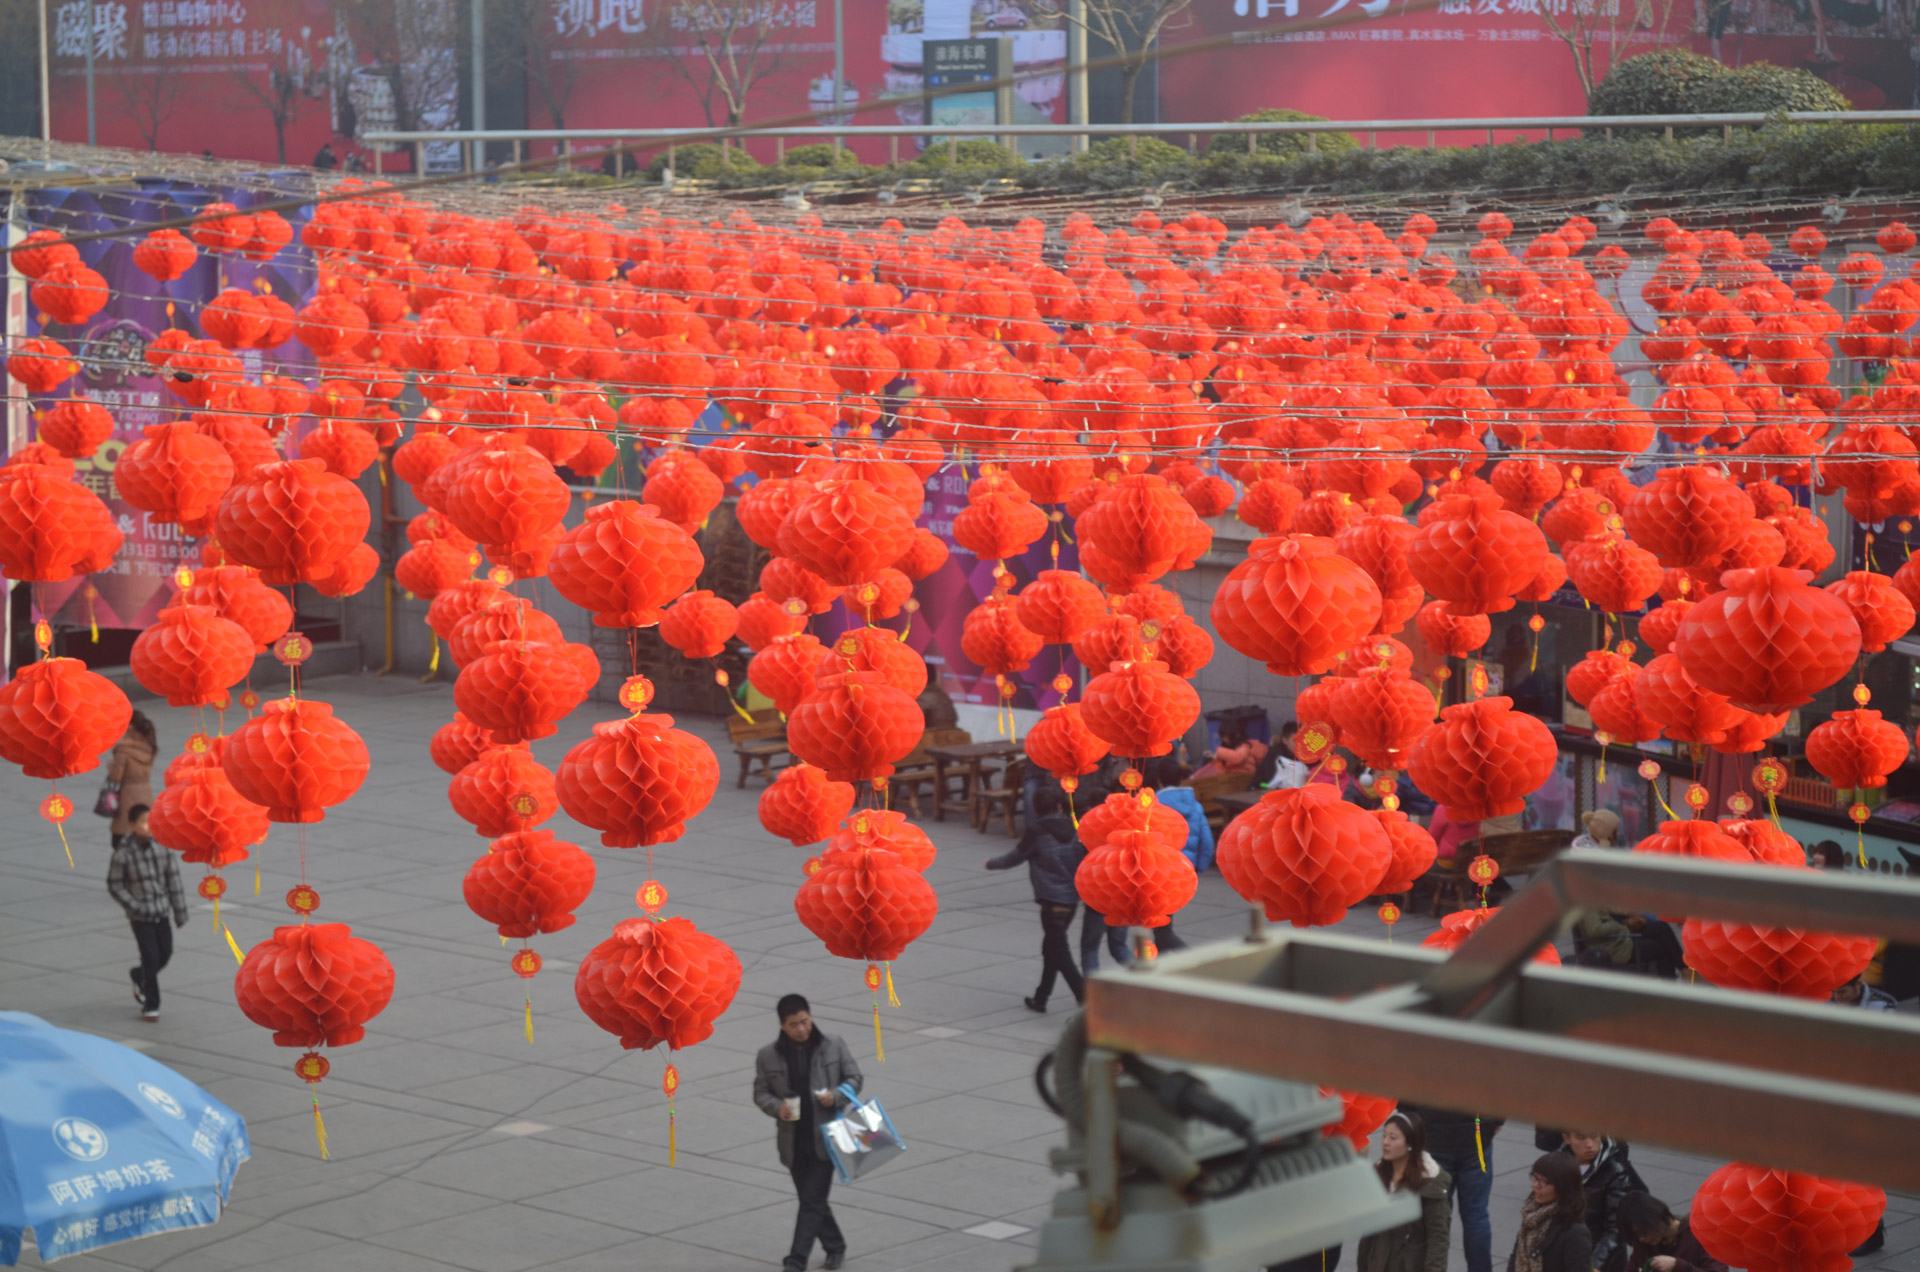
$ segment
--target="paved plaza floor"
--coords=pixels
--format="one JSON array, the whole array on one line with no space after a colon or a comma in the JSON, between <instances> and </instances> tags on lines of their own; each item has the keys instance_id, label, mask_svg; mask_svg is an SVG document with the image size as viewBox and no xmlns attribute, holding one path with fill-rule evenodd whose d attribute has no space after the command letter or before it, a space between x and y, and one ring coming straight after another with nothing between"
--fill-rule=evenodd
<instances>
[{"instance_id":1,"label":"paved plaza floor","mask_svg":"<svg viewBox=\"0 0 1920 1272\"><path fill-rule=\"evenodd\" d=\"M143 1024L127 989L134 941L104 882L109 852L104 822L89 817L95 774L61 784L84 810L70 825L78 868L70 871L49 826L31 811L48 788L7 766L0 784L0 1005L131 1044L196 1081L245 1116L254 1146L220 1223L61 1261L68 1271L267 1269L277 1272L718 1272L778 1265L793 1227L792 1183L776 1159L771 1121L749 1102L754 1052L775 1036L774 1002L793 990L808 995L821 1027L845 1037L912 1148L905 1159L832 1197L856 1270L1003 1272L1027 1258L1058 1182L1044 1163L1062 1130L1033 1094L1032 1072L1072 1005L1063 989L1045 1018L1021 1006L1037 980L1039 927L1024 871L986 873L982 863L1009 843L953 823L927 825L941 853L927 874L940 893L940 918L894 967L901 1008L885 1010L886 1062L877 1064L861 965L830 957L796 919L791 903L808 852L767 836L756 820L757 781L736 791L721 721L682 718L727 759L720 792L682 840L656 851L656 873L672 892L671 909L733 945L746 969L740 994L710 1040L678 1054L678 1167L669 1169L661 1054L625 1052L581 1013L571 991L576 960L635 910L633 891L646 876L645 851L611 851L561 816L547 825L593 851L600 879L573 928L535 940L547 967L534 983L535 1042L522 1033L522 987L497 936L463 905L461 878L486 843L450 811L426 741L453 713L451 686L366 676L323 679L310 687L366 738L375 764L364 789L308 832L307 875L323 896L320 919L344 922L385 949L398 974L394 998L360 1044L331 1051L332 1073L319 1088L333 1160L319 1160L307 1090L290 1068L295 1055L241 1015L232 996L234 960L201 904L163 977L163 1019ZM292 918L280 899L296 879L296 834L277 826L264 849L263 891L253 896L251 869L235 866L223 913L244 948ZM1505 1266L1534 1152L1528 1128L1510 1125L1493 1143L1496 1266ZM1188 940L1232 937L1244 931L1245 908L1212 872L1177 925ZM1683 1204L1714 1163L1640 1146L1633 1156L1656 1194ZM1920 1200L1893 1197L1887 1252L1860 1266L1920 1272ZM534 749L549 767L613 707L589 703ZM148 702L169 759L191 731L190 713ZM1396 939L1419 940L1434 924L1410 915ZM1345 927L1380 934L1370 908Z\"/></svg>"}]
</instances>

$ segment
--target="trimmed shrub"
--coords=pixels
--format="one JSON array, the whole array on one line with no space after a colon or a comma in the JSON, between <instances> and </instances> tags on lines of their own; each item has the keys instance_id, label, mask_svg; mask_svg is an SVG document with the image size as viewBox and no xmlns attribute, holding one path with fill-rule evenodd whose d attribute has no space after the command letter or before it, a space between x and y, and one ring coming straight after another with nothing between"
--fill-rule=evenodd
<instances>
[{"instance_id":1,"label":"trimmed shrub","mask_svg":"<svg viewBox=\"0 0 1920 1272\"><path fill-rule=\"evenodd\" d=\"M1747 65L1699 82L1694 87L1687 110L1703 113L1790 112L1827 112L1852 110L1851 102L1833 86L1807 70L1785 68L1762 62Z\"/></svg>"},{"instance_id":2,"label":"trimmed shrub","mask_svg":"<svg viewBox=\"0 0 1920 1272\"><path fill-rule=\"evenodd\" d=\"M1692 104L1703 86L1728 74L1726 67L1712 58L1679 49L1664 49L1628 58L1614 66L1589 99L1589 115L1634 115L1687 113L1701 109Z\"/></svg>"},{"instance_id":3,"label":"trimmed shrub","mask_svg":"<svg viewBox=\"0 0 1920 1272\"><path fill-rule=\"evenodd\" d=\"M1257 134L1256 152L1263 155L1296 156L1310 153L1306 134ZM1325 122L1327 117L1285 108L1269 108L1238 117L1234 122ZM1359 143L1347 132L1316 134L1312 151L1320 153L1338 153L1359 149ZM1220 133L1208 141L1207 154L1214 155L1227 152L1246 157L1248 133Z\"/></svg>"},{"instance_id":4,"label":"trimmed shrub","mask_svg":"<svg viewBox=\"0 0 1920 1272\"><path fill-rule=\"evenodd\" d=\"M716 143L693 143L678 147L674 153L674 166L677 177L701 179L717 178L728 172L751 171L762 166L740 147L730 146L724 149ZM668 167L668 152L662 151L648 164L647 175L651 181L659 181Z\"/></svg>"}]
</instances>

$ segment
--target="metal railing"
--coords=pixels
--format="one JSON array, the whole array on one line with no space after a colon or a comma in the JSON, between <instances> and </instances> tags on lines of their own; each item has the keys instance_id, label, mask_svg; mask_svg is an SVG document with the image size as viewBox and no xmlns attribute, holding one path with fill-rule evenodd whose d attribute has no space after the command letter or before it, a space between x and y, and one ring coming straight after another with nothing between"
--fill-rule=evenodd
<instances>
[{"instance_id":1,"label":"metal railing","mask_svg":"<svg viewBox=\"0 0 1920 1272\"><path fill-rule=\"evenodd\" d=\"M362 139L373 148L376 174L381 171L381 146L412 146L415 173L424 171L424 149L429 143L512 143L514 163L522 162L528 142L557 142L568 156L577 142L598 142L616 153L616 169L623 167L628 149L667 150L670 171L678 145L773 140L779 158L790 140L834 143L865 138L890 140L890 161L899 163L901 138L938 139L956 148L960 137L993 137L1012 147L1020 137L1072 137L1080 150L1093 138L1128 137L1136 154L1138 138L1187 138L1188 150L1199 151L1201 138L1244 133L1248 155L1254 154L1261 136L1304 135L1311 153L1319 136L1337 133L1366 136L1368 149L1377 149L1380 135L1426 134L1426 148L1436 148L1440 134L1484 134L1488 145L1496 144L1496 134L1543 134L1551 141L1557 131L1602 132L1611 139L1617 131L1660 130L1670 140L1677 129L1719 128L1728 140L1735 129L1781 124L1920 125L1920 111L1882 111L1671 114L1604 116L1575 115L1135 124L900 125L668 128L602 128L369 132ZM470 167L475 146L461 144L462 163ZM600 155L600 148L581 157Z\"/></svg>"}]
</instances>

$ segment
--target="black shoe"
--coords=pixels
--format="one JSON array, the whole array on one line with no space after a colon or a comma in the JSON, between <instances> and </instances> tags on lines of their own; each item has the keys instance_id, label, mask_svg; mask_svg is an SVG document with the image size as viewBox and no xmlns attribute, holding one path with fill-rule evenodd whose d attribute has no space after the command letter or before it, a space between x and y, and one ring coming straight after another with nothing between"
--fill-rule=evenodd
<instances>
[{"instance_id":1,"label":"black shoe","mask_svg":"<svg viewBox=\"0 0 1920 1272\"><path fill-rule=\"evenodd\" d=\"M1042 1000L1038 1000L1034 997L1030 996L1023 999L1024 1005L1031 1011L1043 1014L1047 1011L1046 1003Z\"/></svg>"},{"instance_id":2,"label":"black shoe","mask_svg":"<svg viewBox=\"0 0 1920 1272\"><path fill-rule=\"evenodd\" d=\"M1885 1225L1883 1219L1865 1242L1858 1248L1851 1252L1851 1257L1861 1257L1876 1253L1883 1249L1885 1242Z\"/></svg>"},{"instance_id":3,"label":"black shoe","mask_svg":"<svg viewBox=\"0 0 1920 1272\"><path fill-rule=\"evenodd\" d=\"M140 968L130 968L130 977L133 982L132 989L134 1001L144 1006L145 1000L141 985Z\"/></svg>"},{"instance_id":4,"label":"black shoe","mask_svg":"<svg viewBox=\"0 0 1920 1272\"><path fill-rule=\"evenodd\" d=\"M827 1254L822 1268L830 1272L839 1269L843 1266L847 1251L843 1250Z\"/></svg>"}]
</instances>

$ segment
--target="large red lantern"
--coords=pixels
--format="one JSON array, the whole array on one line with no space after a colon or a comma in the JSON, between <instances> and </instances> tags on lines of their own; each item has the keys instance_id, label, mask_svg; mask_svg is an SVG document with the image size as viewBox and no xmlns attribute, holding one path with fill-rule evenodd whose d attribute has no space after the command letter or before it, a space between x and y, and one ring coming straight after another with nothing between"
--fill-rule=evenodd
<instances>
[{"instance_id":1,"label":"large red lantern","mask_svg":"<svg viewBox=\"0 0 1920 1272\"><path fill-rule=\"evenodd\" d=\"M1121 829L1114 831L1080 863L1075 876L1076 890L1089 909L1104 916L1111 926L1163 927L1191 900L1197 890L1198 876L1186 856L1150 830Z\"/></svg>"},{"instance_id":2,"label":"large red lantern","mask_svg":"<svg viewBox=\"0 0 1920 1272\"><path fill-rule=\"evenodd\" d=\"M879 848L896 853L908 868L923 874L936 858L937 851L930 837L918 827L909 822L904 812L868 809L847 816L835 831L822 855Z\"/></svg>"},{"instance_id":3,"label":"large red lantern","mask_svg":"<svg viewBox=\"0 0 1920 1272\"><path fill-rule=\"evenodd\" d=\"M1374 668L1343 678L1330 703L1331 717L1339 732L1340 742L1371 768L1399 770L1406 766L1408 749L1433 720L1436 706L1433 694L1405 673L1387 668Z\"/></svg>"},{"instance_id":4,"label":"large red lantern","mask_svg":"<svg viewBox=\"0 0 1920 1272\"><path fill-rule=\"evenodd\" d=\"M1701 465L1667 467L1625 501L1621 514L1627 532L1634 542L1657 555L1662 565L1685 567L1705 560L1737 543L1756 514L1751 498L1734 483Z\"/></svg>"},{"instance_id":5,"label":"large red lantern","mask_svg":"<svg viewBox=\"0 0 1920 1272\"><path fill-rule=\"evenodd\" d=\"M925 732L924 718L916 702L876 672L852 671L830 677L796 707L788 721L788 744L795 757L825 770L832 780L854 782L890 776L896 761L911 753Z\"/></svg>"},{"instance_id":6,"label":"large red lantern","mask_svg":"<svg viewBox=\"0 0 1920 1272\"><path fill-rule=\"evenodd\" d=\"M247 858L250 847L265 838L271 825L266 810L242 797L219 766L194 768L169 781L150 806L150 826L155 843L182 854L184 861L219 868Z\"/></svg>"},{"instance_id":7,"label":"large red lantern","mask_svg":"<svg viewBox=\"0 0 1920 1272\"><path fill-rule=\"evenodd\" d=\"M982 560L993 561L1021 555L1045 534L1049 524L1048 516L1018 487L1009 487L979 492L971 496L969 506L956 513L952 525L952 534L957 545Z\"/></svg>"},{"instance_id":8,"label":"large red lantern","mask_svg":"<svg viewBox=\"0 0 1920 1272\"><path fill-rule=\"evenodd\" d=\"M827 648L811 633L803 632L795 635L776 637L764 648L755 653L748 665L748 679L755 689L770 699L782 714L790 716L804 698L816 689L815 676Z\"/></svg>"},{"instance_id":9,"label":"large red lantern","mask_svg":"<svg viewBox=\"0 0 1920 1272\"><path fill-rule=\"evenodd\" d=\"M1132 792L1114 792L1080 818L1077 833L1081 843L1090 851L1105 843L1110 836L1122 830L1149 830L1169 847L1179 851L1186 843L1190 832L1183 815L1162 804L1148 791Z\"/></svg>"},{"instance_id":10,"label":"large red lantern","mask_svg":"<svg viewBox=\"0 0 1920 1272\"><path fill-rule=\"evenodd\" d=\"M928 667L922 654L899 640L896 633L881 627L851 628L841 634L830 650L819 659L814 668L813 688L823 688L836 676L848 671L868 671L878 673L889 683L911 698L916 698L925 691L928 681Z\"/></svg>"},{"instance_id":11,"label":"large red lantern","mask_svg":"<svg viewBox=\"0 0 1920 1272\"><path fill-rule=\"evenodd\" d=\"M1826 1001L1834 989L1858 976L1873 958L1876 943L1871 936L1849 936L1691 918L1683 925L1682 936L1687 965L1713 985Z\"/></svg>"},{"instance_id":12,"label":"large red lantern","mask_svg":"<svg viewBox=\"0 0 1920 1272\"><path fill-rule=\"evenodd\" d=\"M205 605L173 604L161 610L154 624L136 637L129 657L131 674L144 688L166 698L170 706L204 706L238 683L251 671L256 653L254 641L245 629Z\"/></svg>"},{"instance_id":13,"label":"large red lantern","mask_svg":"<svg viewBox=\"0 0 1920 1272\"><path fill-rule=\"evenodd\" d=\"M583 957L576 973L575 993L582 1010L598 1026L617 1037L626 1050L648 1050L665 1043L671 1050L692 1046L711 1037L714 1025L738 993L742 972L738 958L726 943L701 931L681 915L660 920L637 915L619 922L611 935Z\"/></svg>"},{"instance_id":14,"label":"large red lantern","mask_svg":"<svg viewBox=\"0 0 1920 1272\"><path fill-rule=\"evenodd\" d=\"M1392 859L1386 875L1374 890L1376 895L1393 895L1408 891L1433 865L1437 857L1437 843L1426 829L1415 823L1403 812L1383 808L1371 812L1386 831L1392 850Z\"/></svg>"},{"instance_id":15,"label":"large red lantern","mask_svg":"<svg viewBox=\"0 0 1920 1272\"><path fill-rule=\"evenodd\" d=\"M437 767L449 774L456 774L476 759L493 744L491 733L476 725L461 713L456 712L454 718L435 732L429 744L429 751Z\"/></svg>"},{"instance_id":16,"label":"large red lantern","mask_svg":"<svg viewBox=\"0 0 1920 1272\"><path fill-rule=\"evenodd\" d=\"M689 659L715 657L723 651L738 629L739 613L734 605L708 590L687 591L661 614L659 631L663 641Z\"/></svg>"},{"instance_id":17,"label":"large red lantern","mask_svg":"<svg viewBox=\"0 0 1920 1272\"><path fill-rule=\"evenodd\" d=\"M605 627L645 627L660 622L663 608L694 584L705 564L701 551L687 532L649 506L628 499L590 506L582 523L563 534L549 564L549 578L561 596L595 613L595 624Z\"/></svg>"},{"instance_id":18,"label":"large red lantern","mask_svg":"<svg viewBox=\"0 0 1920 1272\"><path fill-rule=\"evenodd\" d=\"M370 769L370 756L360 735L333 715L332 705L310 699L290 698L263 703L260 714L247 722L228 738L221 765L242 797L267 809L271 821L285 823L313 823L324 819L326 808L350 798L364 781Z\"/></svg>"},{"instance_id":19,"label":"large red lantern","mask_svg":"<svg viewBox=\"0 0 1920 1272\"><path fill-rule=\"evenodd\" d=\"M1258 540L1249 549L1248 559L1233 568L1217 590L1210 609L1215 629L1227 644L1279 675L1317 674L1331 667L1338 657L1375 628L1381 613L1380 589L1362 568L1336 553L1331 541L1304 534Z\"/></svg>"},{"instance_id":20,"label":"large red lantern","mask_svg":"<svg viewBox=\"0 0 1920 1272\"><path fill-rule=\"evenodd\" d=\"M1448 807L1450 814L1466 822L1521 812L1526 797L1547 781L1557 760L1557 744L1544 724L1532 717L1512 712L1510 698L1492 697L1445 707L1439 722L1429 727L1409 751L1407 771L1421 791Z\"/></svg>"},{"instance_id":21,"label":"large red lantern","mask_svg":"<svg viewBox=\"0 0 1920 1272\"><path fill-rule=\"evenodd\" d=\"M1611 537L1569 543L1565 549L1566 574L1580 595L1595 608L1610 613L1624 613L1637 610L1660 589L1662 569L1655 555L1628 540Z\"/></svg>"},{"instance_id":22,"label":"large red lantern","mask_svg":"<svg viewBox=\"0 0 1920 1272\"><path fill-rule=\"evenodd\" d=\"M878 963L898 959L907 945L924 933L938 914L938 899L933 887L894 852L884 848L853 848L823 856L821 868L805 880L795 896L795 910L802 924L823 942L833 956Z\"/></svg>"},{"instance_id":23,"label":"large red lantern","mask_svg":"<svg viewBox=\"0 0 1920 1272\"><path fill-rule=\"evenodd\" d=\"M1499 612L1512 608L1514 596L1541 572L1550 553L1544 536L1532 522L1503 508L1497 496L1445 498L1433 507L1438 511L1418 530L1406 551L1409 571L1435 598L1447 602L1451 613L1461 616Z\"/></svg>"},{"instance_id":24,"label":"large red lantern","mask_svg":"<svg viewBox=\"0 0 1920 1272\"><path fill-rule=\"evenodd\" d=\"M484 656L462 667L454 688L455 706L474 723L489 730L495 741L508 744L551 736L560 720L584 699L590 684L566 646L529 641L498 641L488 645Z\"/></svg>"},{"instance_id":25,"label":"large red lantern","mask_svg":"<svg viewBox=\"0 0 1920 1272\"><path fill-rule=\"evenodd\" d=\"M1078 777L1093 772L1111 749L1110 744L1093 733L1085 724L1080 704L1065 703L1046 710L1029 730L1023 744L1028 759L1058 780Z\"/></svg>"},{"instance_id":26,"label":"large red lantern","mask_svg":"<svg viewBox=\"0 0 1920 1272\"><path fill-rule=\"evenodd\" d=\"M798 846L816 843L828 838L852 809L855 799L855 788L849 783L832 781L819 769L807 763L795 763L782 770L775 780L763 791L758 804L759 821L765 830Z\"/></svg>"},{"instance_id":27,"label":"large red lantern","mask_svg":"<svg viewBox=\"0 0 1920 1272\"><path fill-rule=\"evenodd\" d=\"M413 546L399 557L394 566L394 581L404 590L418 597L431 601L447 590L470 577L473 569L472 549L444 539L435 539Z\"/></svg>"},{"instance_id":28,"label":"large red lantern","mask_svg":"<svg viewBox=\"0 0 1920 1272\"><path fill-rule=\"evenodd\" d=\"M1091 733L1108 743L1115 755L1141 758L1169 753L1173 740L1185 734L1199 717L1201 703L1197 693L1186 680L1172 674L1164 663L1142 660L1116 664L1113 669L1092 677L1082 697L1082 719Z\"/></svg>"},{"instance_id":29,"label":"large red lantern","mask_svg":"<svg viewBox=\"0 0 1920 1272\"><path fill-rule=\"evenodd\" d=\"M1639 669L1628 658L1612 650L1604 649L1588 652L1579 663L1568 669L1565 676L1565 687L1568 697L1581 706L1588 706L1596 693L1616 679L1633 676Z\"/></svg>"},{"instance_id":30,"label":"large red lantern","mask_svg":"<svg viewBox=\"0 0 1920 1272\"><path fill-rule=\"evenodd\" d=\"M1212 534L1177 490L1157 474L1133 473L1108 484L1098 502L1079 515L1082 561L1089 573L1126 591L1159 578L1174 569L1183 568L1205 551ZM1096 559L1104 563L1101 569L1094 569Z\"/></svg>"},{"instance_id":31,"label":"large red lantern","mask_svg":"<svg viewBox=\"0 0 1920 1272\"><path fill-rule=\"evenodd\" d=\"M1003 594L995 594L968 611L963 622L961 652L988 676L1003 676L1007 673L1026 669L1045 644L1043 636L1022 626L1014 602Z\"/></svg>"},{"instance_id":32,"label":"large red lantern","mask_svg":"<svg viewBox=\"0 0 1920 1272\"><path fill-rule=\"evenodd\" d=\"M484 837L493 838L517 831L531 829L551 818L559 807L555 776L523 746L490 745L457 772L449 784L448 799L453 811Z\"/></svg>"},{"instance_id":33,"label":"large red lantern","mask_svg":"<svg viewBox=\"0 0 1920 1272\"><path fill-rule=\"evenodd\" d=\"M1244 900L1262 905L1269 920L1286 920L1300 927L1337 924L1351 907L1378 891L1394 863L1394 849L1387 828L1366 811L1343 801L1335 787L1318 783L1295 789L1269 792L1253 807L1234 819L1222 834L1216 859L1224 879Z\"/></svg>"},{"instance_id":34,"label":"large red lantern","mask_svg":"<svg viewBox=\"0 0 1920 1272\"><path fill-rule=\"evenodd\" d=\"M1673 640L1671 649L1691 678L1704 689L1724 695L1738 707L1760 714L1775 714L1803 705L1850 670L1861 647L1860 630L1845 600L1809 586L1811 573L1777 567L1732 570L1723 575L1724 588L1691 607Z\"/></svg>"},{"instance_id":35,"label":"large red lantern","mask_svg":"<svg viewBox=\"0 0 1920 1272\"><path fill-rule=\"evenodd\" d=\"M1790 1171L1734 1162L1717 1170L1702 1183L1689 1206L1689 1228L1711 1256L1731 1266L1755 1272L1846 1272L1853 1265L1849 1255L1871 1236L1886 1210L1886 1194L1878 1188Z\"/></svg>"},{"instance_id":36,"label":"large red lantern","mask_svg":"<svg viewBox=\"0 0 1920 1272\"><path fill-rule=\"evenodd\" d=\"M1106 600L1095 585L1074 572L1056 569L1043 570L1015 597L1020 624L1047 643L1073 643L1090 627L1107 614Z\"/></svg>"},{"instance_id":37,"label":"large red lantern","mask_svg":"<svg viewBox=\"0 0 1920 1272\"><path fill-rule=\"evenodd\" d=\"M672 450L662 454L649 465L641 496L665 521L689 534L703 525L725 496L725 489L719 477L704 463L687 452Z\"/></svg>"},{"instance_id":38,"label":"large red lantern","mask_svg":"<svg viewBox=\"0 0 1920 1272\"><path fill-rule=\"evenodd\" d=\"M104 567L96 558L102 555L110 562L122 539L101 499L64 472L38 464L15 464L0 469L0 573L16 582L57 582Z\"/></svg>"},{"instance_id":39,"label":"large red lantern","mask_svg":"<svg viewBox=\"0 0 1920 1272\"><path fill-rule=\"evenodd\" d=\"M1808 733L1805 742L1806 761L1839 791L1885 787L1888 776L1905 763L1909 750L1906 732L1873 710L1862 709L1837 713Z\"/></svg>"},{"instance_id":40,"label":"large red lantern","mask_svg":"<svg viewBox=\"0 0 1920 1272\"><path fill-rule=\"evenodd\" d=\"M255 653L262 653L290 629L293 618L292 606L287 599L262 583L254 570L237 564L193 571L193 582L178 595L177 604L209 607L244 630L252 640Z\"/></svg>"},{"instance_id":41,"label":"large red lantern","mask_svg":"<svg viewBox=\"0 0 1920 1272\"><path fill-rule=\"evenodd\" d=\"M490 555L507 555L532 546L557 529L571 501L571 493L546 458L524 445L494 441L460 454L434 476L445 481L444 511L462 533L487 548Z\"/></svg>"},{"instance_id":42,"label":"large red lantern","mask_svg":"<svg viewBox=\"0 0 1920 1272\"><path fill-rule=\"evenodd\" d=\"M1723 696L1703 689L1695 683L1672 653L1658 656L1631 678L1632 700L1638 709L1663 729L1668 737L1680 742L1720 744L1743 723L1744 714Z\"/></svg>"},{"instance_id":43,"label":"large red lantern","mask_svg":"<svg viewBox=\"0 0 1920 1272\"><path fill-rule=\"evenodd\" d=\"M258 569L265 584L286 584L324 580L367 532L371 515L365 497L354 483L328 471L319 460L297 460L261 465L252 477L229 488L221 498L214 531L231 560Z\"/></svg>"},{"instance_id":44,"label":"large red lantern","mask_svg":"<svg viewBox=\"0 0 1920 1272\"><path fill-rule=\"evenodd\" d=\"M1915 607L1888 576L1870 571L1852 571L1823 589L1846 603L1860 629L1863 651L1869 653L1882 652L1890 642L1912 631L1915 620Z\"/></svg>"},{"instance_id":45,"label":"large red lantern","mask_svg":"<svg viewBox=\"0 0 1920 1272\"><path fill-rule=\"evenodd\" d=\"M1431 601L1422 606L1415 617L1416 629L1425 643L1433 652L1450 657L1465 657L1485 645L1491 634L1491 620L1484 614L1455 614L1451 602Z\"/></svg>"},{"instance_id":46,"label":"large red lantern","mask_svg":"<svg viewBox=\"0 0 1920 1272\"><path fill-rule=\"evenodd\" d=\"M628 848L673 842L683 835L686 822L706 807L717 788L720 766L711 749L703 740L673 727L671 715L637 714L629 718L594 725L593 736L569 749L559 768L556 781L561 805L574 820L600 832L604 846Z\"/></svg>"},{"instance_id":47,"label":"large red lantern","mask_svg":"<svg viewBox=\"0 0 1920 1272\"><path fill-rule=\"evenodd\" d=\"M1482 907L1458 911L1442 917L1442 927L1428 935L1422 942L1422 946L1450 952L1458 948L1496 913L1494 909ZM1549 965L1560 965L1562 961L1555 947L1550 943L1541 946L1533 955L1533 961Z\"/></svg>"},{"instance_id":48,"label":"large red lantern","mask_svg":"<svg viewBox=\"0 0 1920 1272\"><path fill-rule=\"evenodd\" d=\"M273 1030L273 1043L285 1047L345 1046L364 1039L366 1022L386 1008L394 988L394 968L376 945L354 936L347 924L310 923L276 928L270 938L251 948L236 974L235 995L242 1013L255 1024Z\"/></svg>"},{"instance_id":49,"label":"large red lantern","mask_svg":"<svg viewBox=\"0 0 1920 1272\"><path fill-rule=\"evenodd\" d=\"M522 939L565 929L576 922L572 911L585 902L592 890L598 872L590 855L578 846L556 838L549 830L528 830L504 834L489 843L488 851L472 864L463 881L463 896L470 909L484 921L493 924L501 937Z\"/></svg>"},{"instance_id":50,"label":"large red lantern","mask_svg":"<svg viewBox=\"0 0 1920 1272\"><path fill-rule=\"evenodd\" d=\"M795 634L805 629L807 622L807 611L805 605L797 605L793 609L761 592L756 592L736 608L736 631L742 643L750 650L763 650L777 637Z\"/></svg>"},{"instance_id":51,"label":"large red lantern","mask_svg":"<svg viewBox=\"0 0 1920 1272\"><path fill-rule=\"evenodd\" d=\"M44 413L40 421L37 440L51 446L62 455L69 458L91 457L100 445L111 438L114 430L114 420L106 407L95 401L76 397L57 402Z\"/></svg>"},{"instance_id":52,"label":"large red lantern","mask_svg":"<svg viewBox=\"0 0 1920 1272\"><path fill-rule=\"evenodd\" d=\"M1634 847L1634 851L1744 863L1751 861L1751 855L1743 845L1720 829L1716 823L1702 819L1662 821L1656 832L1640 840Z\"/></svg>"},{"instance_id":53,"label":"large red lantern","mask_svg":"<svg viewBox=\"0 0 1920 1272\"><path fill-rule=\"evenodd\" d=\"M1605 734L1600 740L1632 745L1657 739L1661 734L1662 724L1642 710L1635 694L1637 675L1617 677L1609 681L1589 699L1587 707L1596 737Z\"/></svg>"},{"instance_id":54,"label":"large red lantern","mask_svg":"<svg viewBox=\"0 0 1920 1272\"><path fill-rule=\"evenodd\" d=\"M803 499L797 502L778 532L777 549L835 588L867 581L881 569L890 566L904 554L914 530L913 520L897 501L882 493L873 483L857 478L836 478L821 483Z\"/></svg>"},{"instance_id":55,"label":"large red lantern","mask_svg":"<svg viewBox=\"0 0 1920 1272\"><path fill-rule=\"evenodd\" d=\"M95 769L98 758L125 734L133 707L119 687L89 669L78 659L54 656L20 667L13 679L0 688L0 758L20 766L26 777L56 779Z\"/></svg>"}]
</instances>

